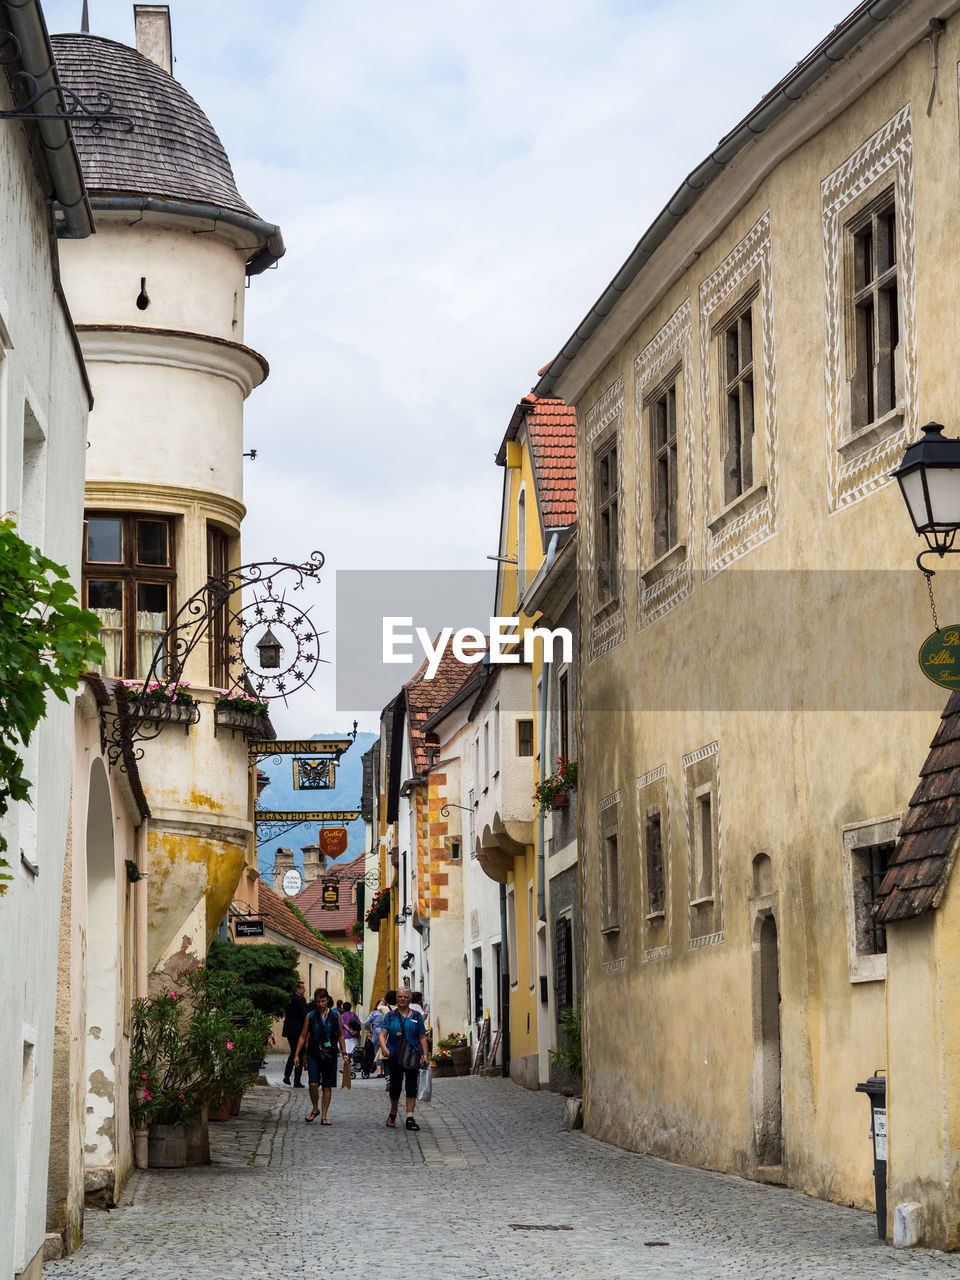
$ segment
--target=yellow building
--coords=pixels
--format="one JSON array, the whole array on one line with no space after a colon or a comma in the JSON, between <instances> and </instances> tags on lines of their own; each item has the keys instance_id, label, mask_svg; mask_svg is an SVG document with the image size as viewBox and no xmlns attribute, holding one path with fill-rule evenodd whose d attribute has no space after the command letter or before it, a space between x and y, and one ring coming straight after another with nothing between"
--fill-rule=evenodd
<instances>
[{"instance_id":1,"label":"yellow building","mask_svg":"<svg viewBox=\"0 0 960 1280\"><path fill-rule=\"evenodd\" d=\"M582 646L580 709L580 847L584 865L585 1128L596 1136L673 1159L782 1183L840 1202L873 1203L873 1160L856 1083L887 1067L891 1100L912 1091L910 1119L890 1126L890 1179L912 1201L935 1195L899 1161L921 1142L933 1168L947 1086L935 1017L916 1023L926 1043L888 1051L890 997L926 1008L934 998L932 951L909 989L886 979L898 959L871 912L943 698L917 669L913 655L931 623L908 522L890 473L927 418L956 426L958 324L952 294L960 229L957 125L960 28L930 2L857 9L756 108L685 181L534 390L577 405ZM922 1239L954 1243L955 1200L947 1196ZM909 1069L918 1056L933 1064L921 1079ZM927 920L890 926L914 937Z\"/></svg>"}]
</instances>

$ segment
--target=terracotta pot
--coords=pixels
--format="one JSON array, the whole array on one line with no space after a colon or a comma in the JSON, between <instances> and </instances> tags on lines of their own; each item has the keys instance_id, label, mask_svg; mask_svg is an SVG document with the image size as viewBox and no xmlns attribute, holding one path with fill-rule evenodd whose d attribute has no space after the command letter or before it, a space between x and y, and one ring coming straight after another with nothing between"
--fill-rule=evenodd
<instances>
[{"instance_id":1,"label":"terracotta pot","mask_svg":"<svg viewBox=\"0 0 960 1280\"><path fill-rule=\"evenodd\" d=\"M230 1104L228 1099L220 1103L211 1102L209 1106L209 1120L212 1122L224 1122L230 1117Z\"/></svg>"},{"instance_id":2,"label":"terracotta pot","mask_svg":"<svg viewBox=\"0 0 960 1280\"><path fill-rule=\"evenodd\" d=\"M242 1095L235 1095L229 1099L228 1103L229 1113L230 1116L236 1116L240 1114L241 1101Z\"/></svg>"},{"instance_id":3,"label":"terracotta pot","mask_svg":"<svg viewBox=\"0 0 960 1280\"><path fill-rule=\"evenodd\" d=\"M187 1163L187 1135L186 1126L182 1124L170 1125L153 1124L149 1127L148 1150L149 1168L185 1168Z\"/></svg>"},{"instance_id":4,"label":"terracotta pot","mask_svg":"<svg viewBox=\"0 0 960 1280\"><path fill-rule=\"evenodd\" d=\"M551 797L551 809L557 809L568 806L568 793L562 792L556 793Z\"/></svg>"}]
</instances>

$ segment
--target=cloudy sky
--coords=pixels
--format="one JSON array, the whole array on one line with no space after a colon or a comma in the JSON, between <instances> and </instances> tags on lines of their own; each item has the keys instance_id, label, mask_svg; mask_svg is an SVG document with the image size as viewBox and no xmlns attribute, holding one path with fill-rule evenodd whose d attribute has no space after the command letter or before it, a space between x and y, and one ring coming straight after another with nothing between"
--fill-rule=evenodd
<instances>
[{"instance_id":1,"label":"cloudy sky","mask_svg":"<svg viewBox=\"0 0 960 1280\"><path fill-rule=\"evenodd\" d=\"M245 558L300 559L319 546L330 567L316 610L333 632L333 572L355 568L481 569L497 546L502 473L492 460L514 407L577 324L679 183L766 91L853 7L842 0L726 0L488 0L482 5L420 1L290 0L269 6L242 0L172 0L174 72L207 112L228 150L241 193L262 217L281 224L288 250L278 269L255 278L247 297L247 341L270 359L272 378L247 401L246 439L260 454L246 469ZM282 734L348 729L354 708L336 706L332 665L309 693L274 718ZM132 5L124 0L89 0L92 32L133 44ZM50 31L78 30L82 0L44 0Z\"/></svg>"}]
</instances>

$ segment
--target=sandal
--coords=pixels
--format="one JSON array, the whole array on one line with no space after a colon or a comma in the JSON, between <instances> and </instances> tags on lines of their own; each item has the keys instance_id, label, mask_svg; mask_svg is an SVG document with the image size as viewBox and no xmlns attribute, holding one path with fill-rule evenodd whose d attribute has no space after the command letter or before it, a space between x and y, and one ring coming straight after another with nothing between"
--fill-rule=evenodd
<instances>
[{"instance_id":1,"label":"sandal","mask_svg":"<svg viewBox=\"0 0 960 1280\"><path fill-rule=\"evenodd\" d=\"M386 1121L386 1126L393 1129L396 1125L396 1115L389 1115Z\"/></svg>"},{"instance_id":2,"label":"sandal","mask_svg":"<svg viewBox=\"0 0 960 1280\"><path fill-rule=\"evenodd\" d=\"M407 1117L405 1126L407 1130L417 1131L421 1130L419 1125L412 1116Z\"/></svg>"},{"instance_id":3,"label":"sandal","mask_svg":"<svg viewBox=\"0 0 960 1280\"><path fill-rule=\"evenodd\" d=\"M315 1110L305 1116L305 1122L310 1123L314 1121L320 1114L318 1110Z\"/></svg>"}]
</instances>

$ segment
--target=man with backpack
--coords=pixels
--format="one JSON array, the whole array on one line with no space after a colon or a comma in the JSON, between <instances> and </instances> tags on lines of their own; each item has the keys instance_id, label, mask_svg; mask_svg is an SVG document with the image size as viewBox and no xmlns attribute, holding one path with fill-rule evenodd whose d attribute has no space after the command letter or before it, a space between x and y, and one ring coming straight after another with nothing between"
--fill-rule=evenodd
<instances>
[{"instance_id":1,"label":"man with backpack","mask_svg":"<svg viewBox=\"0 0 960 1280\"><path fill-rule=\"evenodd\" d=\"M340 1018L326 988L317 988L314 997L314 1003L307 1015L298 1043L294 1063L295 1068L306 1048L310 1098L313 1110L305 1117L306 1122L313 1122L319 1114L321 1125L327 1126L331 1123L327 1117L332 1091L336 1087L338 1063L341 1056L346 1064L348 1058Z\"/></svg>"}]
</instances>

